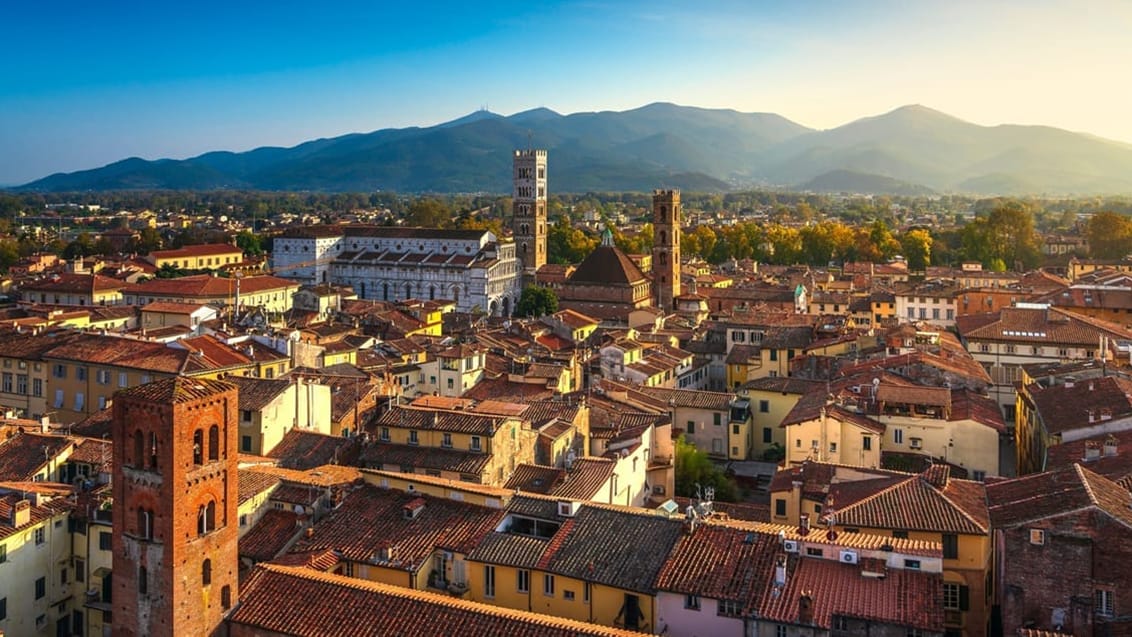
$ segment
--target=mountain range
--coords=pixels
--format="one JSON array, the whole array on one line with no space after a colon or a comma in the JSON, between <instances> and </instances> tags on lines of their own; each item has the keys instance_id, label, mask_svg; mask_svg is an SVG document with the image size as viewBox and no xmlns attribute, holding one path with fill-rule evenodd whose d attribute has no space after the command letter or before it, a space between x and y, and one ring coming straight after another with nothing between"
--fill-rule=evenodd
<instances>
[{"instance_id":1,"label":"mountain range","mask_svg":"<svg viewBox=\"0 0 1132 637\"><path fill-rule=\"evenodd\" d=\"M724 191L739 188L768 187L809 191L906 194L963 193L983 195L1132 193L1132 145L1044 126L980 126L916 104L826 130L813 130L778 115L655 103L632 110L560 114L543 107L504 117L484 110L435 126L380 130L306 142L290 148L264 147L241 153L218 151L183 160L130 158L91 170L55 174L16 188L28 191L93 191L135 189L249 189L283 191L509 192L512 150L530 146L548 149L550 189L558 192L643 191L665 186L697 191Z\"/></svg>"}]
</instances>

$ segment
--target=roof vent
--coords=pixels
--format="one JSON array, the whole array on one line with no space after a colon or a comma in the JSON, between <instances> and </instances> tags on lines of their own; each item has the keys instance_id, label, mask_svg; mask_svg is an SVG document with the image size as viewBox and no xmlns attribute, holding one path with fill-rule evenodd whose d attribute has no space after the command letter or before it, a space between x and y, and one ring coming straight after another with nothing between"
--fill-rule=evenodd
<instances>
[{"instance_id":1,"label":"roof vent","mask_svg":"<svg viewBox=\"0 0 1132 637\"><path fill-rule=\"evenodd\" d=\"M402 508L403 517L408 520L416 519L425 507L425 499L418 497L405 504Z\"/></svg>"},{"instance_id":2,"label":"roof vent","mask_svg":"<svg viewBox=\"0 0 1132 637\"><path fill-rule=\"evenodd\" d=\"M573 501L560 501L558 504L558 515L564 517L574 517L577 513L580 507L580 503Z\"/></svg>"}]
</instances>

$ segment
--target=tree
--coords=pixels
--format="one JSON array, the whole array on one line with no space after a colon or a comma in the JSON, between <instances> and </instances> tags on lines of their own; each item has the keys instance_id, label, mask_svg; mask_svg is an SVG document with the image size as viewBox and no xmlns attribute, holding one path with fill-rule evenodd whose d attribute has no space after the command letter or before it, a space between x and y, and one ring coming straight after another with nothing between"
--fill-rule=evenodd
<instances>
[{"instance_id":1,"label":"tree","mask_svg":"<svg viewBox=\"0 0 1132 637\"><path fill-rule=\"evenodd\" d=\"M1089 221L1086 233L1088 241L1090 254L1093 258L1102 259L1120 259L1132 253L1132 220L1125 216L1109 211L1096 213Z\"/></svg>"},{"instance_id":2,"label":"tree","mask_svg":"<svg viewBox=\"0 0 1132 637\"><path fill-rule=\"evenodd\" d=\"M519 317L538 317L555 313L558 309L558 300L554 291L548 288L533 286L527 286L522 293L515 309L515 315Z\"/></svg>"},{"instance_id":3,"label":"tree","mask_svg":"<svg viewBox=\"0 0 1132 637\"><path fill-rule=\"evenodd\" d=\"M246 254L252 256L258 256L264 253L261 242L261 237L252 233L248 230L243 230L236 235L236 245Z\"/></svg>"},{"instance_id":4,"label":"tree","mask_svg":"<svg viewBox=\"0 0 1132 637\"><path fill-rule=\"evenodd\" d=\"M701 451L694 445L686 441L682 434L675 443L675 485L676 495L694 498L697 494L697 486L702 488L711 487L715 488L715 500L733 502L738 499L738 489L736 483L725 475L710 459L705 452Z\"/></svg>"},{"instance_id":5,"label":"tree","mask_svg":"<svg viewBox=\"0 0 1132 637\"><path fill-rule=\"evenodd\" d=\"M924 271L931 262L932 237L929 231L921 228L909 230L903 234L900 241L904 255L907 261L909 269L914 272Z\"/></svg>"},{"instance_id":6,"label":"tree","mask_svg":"<svg viewBox=\"0 0 1132 637\"><path fill-rule=\"evenodd\" d=\"M452 211L445 203L435 198L424 198L417 200L410 205L406 215L406 224L411 226L438 227L450 222L453 216Z\"/></svg>"},{"instance_id":7,"label":"tree","mask_svg":"<svg viewBox=\"0 0 1132 637\"><path fill-rule=\"evenodd\" d=\"M1041 261L1038 233L1035 231L1032 210L1025 204L1018 201L998 201L987 215L978 217L963 229L962 240L965 257L971 260L978 260L987 268L1001 267L1008 268L1033 268Z\"/></svg>"}]
</instances>

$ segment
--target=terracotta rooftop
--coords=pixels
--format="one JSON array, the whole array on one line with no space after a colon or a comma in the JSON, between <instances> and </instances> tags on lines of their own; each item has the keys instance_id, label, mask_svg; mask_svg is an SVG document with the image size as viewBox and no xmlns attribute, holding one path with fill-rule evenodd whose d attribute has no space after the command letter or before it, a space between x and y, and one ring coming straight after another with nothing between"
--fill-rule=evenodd
<instances>
[{"instance_id":1,"label":"terracotta rooftop","mask_svg":"<svg viewBox=\"0 0 1132 637\"><path fill-rule=\"evenodd\" d=\"M263 515L238 541L238 553L241 558L247 558L255 562L262 562L272 560L282 552L299 531L298 522L298 515L293 511L270 508Z\"/></svg>"},{"instance_id":2,"label":"terracotta rooftop","mask_svg":"<svg viewBox=\"0 0 1132 637\"><path fill-rule=\"evenodd\" d=\"M140 308L142 312L148 312L169 314L188 315L208 306L197 303L182 303L166 301L155 301Z\"/></svg>"},{"instance_id":3,"label":"terracotta rooftop","mask_svg":"<svg viewBox=\"0 0 1132 637\"><path fill-rule=\"evenodd\" d=\"M286 380L274 379L266 379L233 375L225 380L236 386L239 392L239 409L244 410L257 411L262 409L286 391L293 384Z\"/></svg>"},{"instance_id":4,"label":"terracotta rooftop","mask_svg":"<svg viewBox=\"0 0 1132 637\"><path fill-rule=\"evenodd\" d=\"M934 468L923 473L903 480L855 502L835 502L837 524L849 527L914 530L934 532L980 535L989 534L990 522L986 500L986 485L976 482L947 478Z\"/></svg>"},{"instance_id":5,"label":"terracotta rooftop","mask_svg":"<svg viewBox=\"0 0 1132 637\"><path fill-rule=\"evenodd\" d=\"M1056 307L1041 309L1011 307L992 313L959 316L956 320L957 329L964 339L980 341L984 340L1027 343L1048 343L1052 345L1073 345L1093 349L1099 345L1099 336L1106 335L1120 339L1132 339L1132 331L1114 323L1081 315Z\"/></svg>"},{"instance_id":6,"label":"terracotta rooftop","mask_svg":"<svg viewBox=\"0 0 1132 637\"><path fill-rule=\"evenodd\" d=\"M74 440L64 436L50 435L25 432L21 432L0 442L0 481L32 481L48 462L49 458L54 459L60 454L71 450L75 444Z\"/></svg>"},{"instance_id":7,"label":"terracotta rooftop","mask_svg":"<svg viewBox=\"0 0 1132 637\"><path fill-rule=\"evenodd\" d=\"M125 398L146 401L163 404L179 403L200 400L236 390L235 386L227 382L201 378L193 378L178 376L159 380L119 391L116 395Z\"/></svg>"},{"instance_id":8,"label":"terracotta rooftop","mask_svg":"<svg viewBox=\"0 0 1132 637\"><path fill-rule=\"evenodd\" d=\"M598 246L579 264L577 268L569 277L568 282L574 284L617 285L624 286L643 282L646 278L634 262L623 252L614 246Z\"/></svg>"},{"instance_id":9,"label":"terracotta rooftop","mask_svg":"<svg viewBox=\"0 0 1132 637\"><path fill-rule=\"evenodd\" d=\"M240 469L238 472L238 503L241 504L264 492L272 490L280 483L281 479L277 476L257 471Z\"/></svg>"},{"instance_id":10,"label":"terracotta rooftop","mask_svg":"<svg viewBox=\"0 0 1132 637\"><path fill-rule=\"evenodd\" d=\"M179 297L188 299L199 298L204 299L235 298L237 279L217 277L209 275L194 275L170 279L151 279L124 287L123 294L150 297ZM300 286L297 282L269 275L239 278L240 296L275 290L282 291Z\"/></svg>"},{"instance_id":11,"label":"terracotta rooftop","mask_svg":"<svg viewBox=\"0 0 1132 637\"><path fill-rule=\"evenodd\" d=\"M267 455L277 460L279 467L300 470L313 469L320 466L333 464L352 465L356 463L358 456L359 444L356 439L326 434L300 429L291 429Z\"/></svg>"},{"instance_id":12,"label":"terracotta rooftop","mask_svg":"<svg viewBox=\"0 0 1132 637\"><path fill-rule=\"evenodd\" d=\"M1103 376L1074 382L1071 387L1063 383L1046 388L1036 383L1027 386L1036 410L1048 434L1054 434L1098 424L1106 420L1126 418L1132 415L1132 381L1119 376Z\"/></svg>"},{"instance_id":13,"label":"terracotta rooftop","mask_svg":"<svg viewBox=\"0 0 1132 637\"><path fill-rule=\"evenodd\" d=\"M439 448L434 448L376 442L367 446L361 452L360 462L363 466L380 469L388 465L396 467L410 467L417 469L444 471L480 476L492 458L490 454Z\"/></svg>"},{"instance_id":14,"label":"terracotta rooftop","mask_svg":"<svg viewBox=\"0 0 1132 637\"><path fill-rule=\"evenodd\" d=\"M987 494L991 519L996 527L1007 528L1088 508L1096 509L1124 526L1132 528L1132 496L1127 489L1079 464L1075 464L1058 470L998 482L987 486Z\"/></svg>"},{"instance_id":15,"label":"terracotta rooftop","mask_svg":"<svg viewBox=\"0 0 1132 637\"><path fill-rule=\"evenodd\" d=\"M350 492L343 502L314 527L313 533L296 544L294 551L308 551L328 548L337 550L344 559L415 572L425 564L436 550L444 549L466 554L501 521L504 511L424 495L423 508L412 518L402 512L406 505L422 496L367 485ZM382 555L381 550L390 548L394 551Z\"/></svg>"},{"instance_id":16,"label":"terracotta rooftop","mask_svg":"<svg viewBox=\"0 0 1132 637\"><path fill-rule=\"evenodd\" d=\"M764 595L757 611L759 616L769 621L790 624L805 624L800 617L800 600L804 593L811 597L812 624L826 630L833 628L833 617L840 616L864 619L873 622L898 625L936 633L943 633L942 575L914 570L886 569L884 578L868 578L861 575L859 566L826 560L791 556L788 561L786 583L778 593Z\"/></svg>"},{"instance_id":17,"label":"terracotta rooftop","mask_svg":"<svg viewBox=\"0 0 1132 637\"><path fill-rule=\"evenodd\" d=\"M657 578L656 588L660 590L736 602L745 610L753 609L764 594L769 582L773 582L775 557L780 553L781 543L776 535L746 531L742 529L717 525L702 525L689 535L682 535L677 542Z\"/></svg>"},{"instance_id":18,"label":"terracotta rooftop","mask_svg":"<svg viewBox=\"0 0 1132 637\"><path fill-rule=\"evenodd\" d=\"M243 255L242 248L229 244L198 244L175 249L153 251L148 255L152 260L180 258L188 258L221 255L236 254Z\"/></svg>"},{"instance_id":19,"label":"terracotta rooftop","mask_svg":"<svg viewBox=\"0 0 1132 637\"><path fill-rule=\"evenodd\" d=\"M124 289L128 284L123 281L97 274L80 274L68 273L49 277L39 281L23 283L20 288L25 291L52 293L82 293L89 294Z\"/></svg>"},{"instance_id":20,"label":"terracotta rooftop","mask_svg":"<svg viewBox=\"0 0 1132 637\"><path fill-rule=\"evenodd\" d=\"M375 425L404 429L412 429L431 430L487 436L492 436L507 419L506 417L430 409L418 409L402 406L393 406L378 418Z\"/></svg>"},{"instance_id":21,"label":"terracotta rooftop","mask_svg":"<svg viewBox=\"0 0 1132 637\"><path fill-rule=\"evenodd\" d=\"M430 637L441 634L453 637L481 637L485 635L504 635L520 637L632 637L637 633L473 602L455 597L298 568L270 564L258 566L241 586L240 602L226 621L266 633L304 637L358 637L394 635L406 637Z\"/></svg>"}]
</instances>

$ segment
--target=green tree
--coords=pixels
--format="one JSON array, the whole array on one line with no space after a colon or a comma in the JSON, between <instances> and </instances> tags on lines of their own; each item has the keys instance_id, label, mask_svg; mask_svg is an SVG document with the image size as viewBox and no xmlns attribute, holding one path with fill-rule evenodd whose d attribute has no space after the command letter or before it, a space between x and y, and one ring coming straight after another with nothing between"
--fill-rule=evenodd
<instances>
[{"instance_id":1,"label":"green tree","mask_svg":"<svg viewBox=\"0 0 1132 637\"><path fill-rule=\"evenodd\" d=\"M515 315L519 317L539 317L555 313L558 309L558 300L554 291L549 288L534 286L527 286L523 291L515 308Z\"/></svg>"},{"instance_id":2,"label":"green tree","mask_svg":"<svg viewBox=\"0 0 1132 637\"><path fill-rule=\"evenodd\" d=\"M20 253L19 242L13 239L7 238L0 240L0 272L7 272L8 269L20 259Z\"/></svg>"},{"instance_id":3,"label":"green tree","mask_svg":"<svg viewBox=\"0 0 1132 637\"><path fill-rule=\"evenodd\" d=\"M914 272L924 271L931 262L931 252L933 239L929 231L921 228L909 230L903 234L900 241L904 255L907 261L909 269Z\"/></svg>"},{"instance_id":4,"label":"green tree","mask_svg":"<svg viewBox=\"0 0 1132 637\"><path fill-rule=\"evenodd\" d=\"M439 199L433 198L423 198L415 201L410 205L406 215L406 224L410 226L440 227L452 221L453 216L451 208Z\"/></svg>"},{"instance_id":5,"label":"green tree","mask_svg":"<svg viewBox=\"0 0 1132 637\"><path fill-rule=\"evenodd\" d=\"M697 496L697 485L701 488L714 487L716 501L735 502L738 498L738 489L736 483L725 475L710 459L705 452L698 449L681 435L675 442L675 488L677 496L692 497Z\"/></svg>"},{"instance_id":6,"label":"green tree","mask_svg":"<svg viewBox=\"0 0 1132 637\"><path fill-rule=\"evenodd\" d=\"M1088 240L1090 257L1100 259L1120 259L1132 253L1132 218L1109 211L1104 211L1093 215L1089 221L1086 234Z\"/></svg>"},{"instance_id":7,"label":"green tree","mask_svg":"<svg viewBox=\"0 0 1132 637\"><path fill-rule=\"evenodd\" d=\"M236 235L236 245L246 254L252 256L257 256L262 255L264 251L262 245L260 236L254 234L248 230L243 230Z\"/></svg>"},{"instance_id":8,"label":"green tree","mask_svg":"<svg viewBox=\"0 0 1132 637\"><path fill-rule=\"evenodd\" d=\"M963 249L967 259L981 261L984 266L992 269L996 266L1027 269L1035 267L1041 260L1039 237L1035 229L1032 210L1028 205L1018 201L997 201L987 215L978 217L963 229Z\"/></svg>"}]
</instances>

